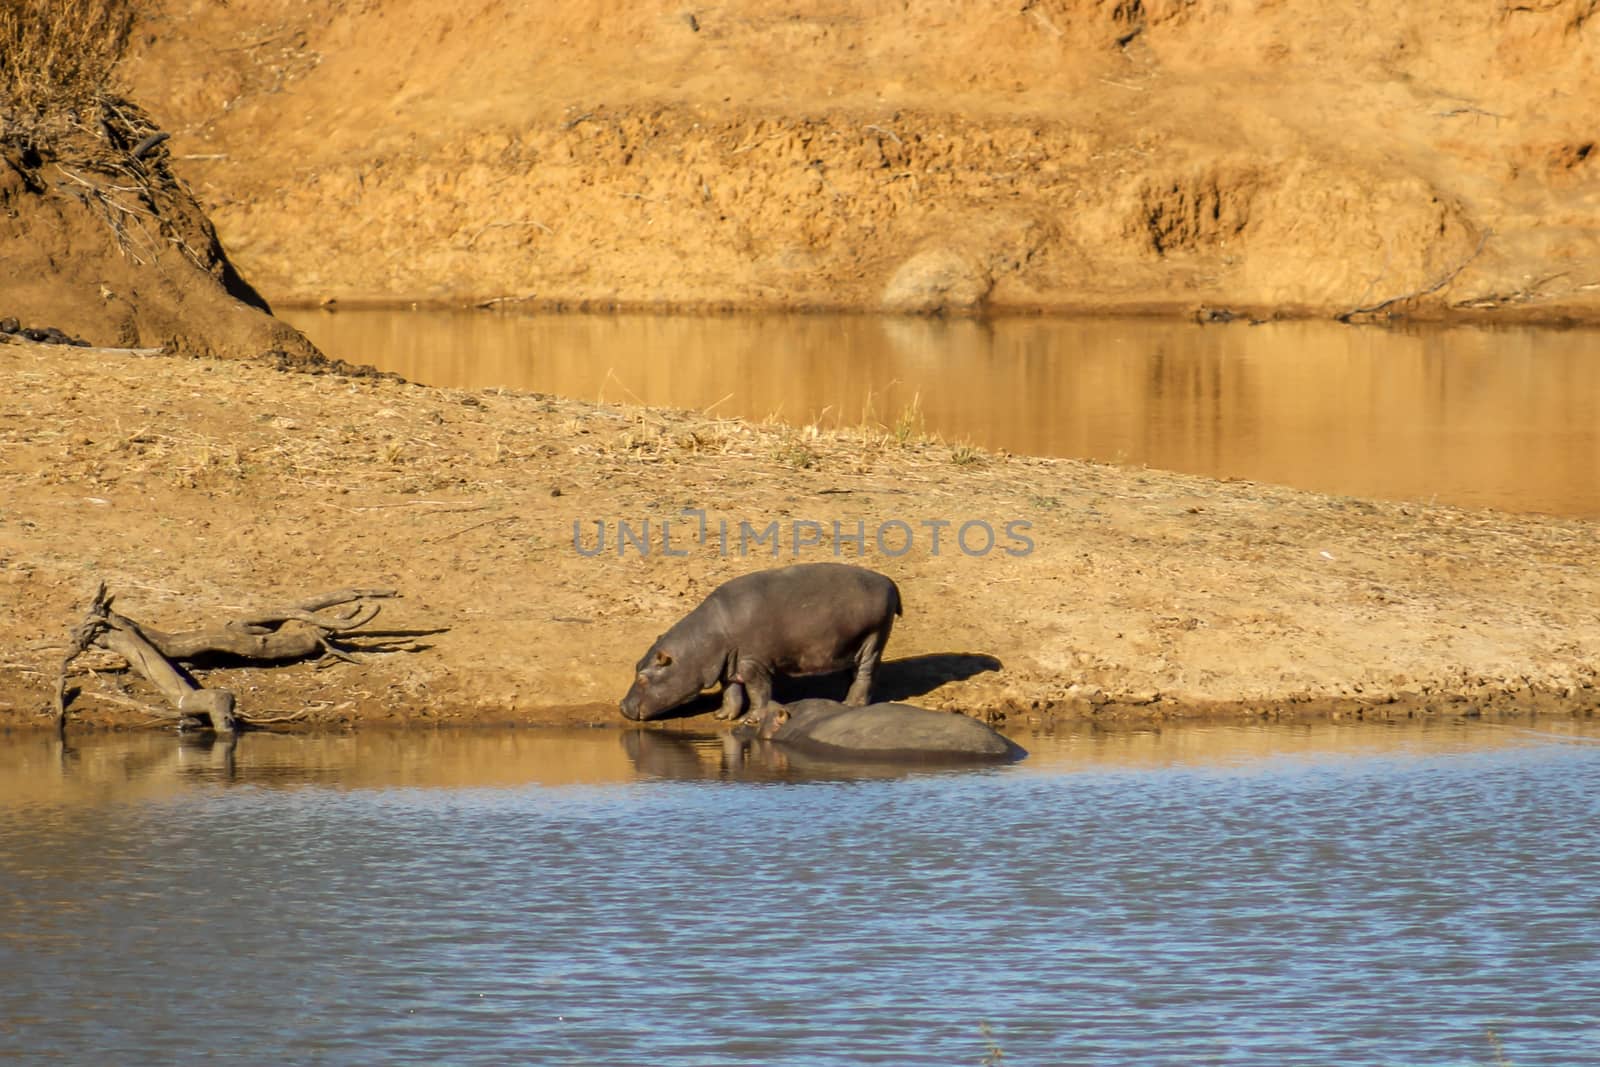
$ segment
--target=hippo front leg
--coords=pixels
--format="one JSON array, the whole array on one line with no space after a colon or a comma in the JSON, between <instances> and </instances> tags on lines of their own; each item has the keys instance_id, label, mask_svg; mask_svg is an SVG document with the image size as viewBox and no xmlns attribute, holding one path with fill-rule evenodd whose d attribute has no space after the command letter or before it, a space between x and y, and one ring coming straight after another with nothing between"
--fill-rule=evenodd
<instances>
[{"instance_id":1,"label":"hippo front leg","mask_svg":"<svg viewBox=\"0 0 1600 1067\"><path fill-rule=\"evenodd\" d=\"M770 670L764 665L750 660L741 659L737 661L733 679L725 685L723 707L717 713L717 718L732 719L757 715L769 706L772 696L772 683ZM729 696L730 691L737 687L739 691L738 703L734 703ZM743 706L748 697L748 710Z\"/></svg>"},{"instance_id":2,"label":"hippo front leg","mask_svg":"<svg viewBox=\"0 0 1600 1067\"><path fill-rule=\"evenodd\" d=\"M743 716L746 703L746 688L743 682L731 680L724 684L721 707L713 714L715 718L721 720L738 720Z\"/></svg>"}]
</instances>

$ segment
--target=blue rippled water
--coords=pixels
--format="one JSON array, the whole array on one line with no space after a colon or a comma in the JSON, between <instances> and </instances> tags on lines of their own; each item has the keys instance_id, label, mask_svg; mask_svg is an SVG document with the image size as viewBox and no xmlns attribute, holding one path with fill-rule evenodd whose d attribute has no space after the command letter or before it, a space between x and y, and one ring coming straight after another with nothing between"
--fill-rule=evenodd
<instances>
[{"instance_id":1,"label":"blue rippled water","mask_svg":"<svg viewBox=\"0 0 1600 1067\"><path fill-rule=\"evenodd\" d=\"M1098 762L1058 739L1023 738L1034 756L1020 765L960 774L739 776L702 759L703 774L559 785L416 787L349 783L323 762L302 780L288 766L252 782L247 738L229 775L150 795L23 799L0 811L0 1060L79 1063L722 1064L1578 1064L1600 1061L1600 748L1588 739L1461 732L1451 743L1206 761ZM715 742L681 743L703 758Z\"/></svg>"}]
</instances>

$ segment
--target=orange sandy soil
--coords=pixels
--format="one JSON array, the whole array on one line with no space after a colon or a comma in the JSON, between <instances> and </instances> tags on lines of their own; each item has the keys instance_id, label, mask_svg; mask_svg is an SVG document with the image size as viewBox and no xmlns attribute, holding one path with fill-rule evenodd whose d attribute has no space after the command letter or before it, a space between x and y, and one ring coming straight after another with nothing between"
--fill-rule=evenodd
<instances>
[{"instance_id":1,"label":"orange sandy soil","mask_svg":"<svg viewBox=\"0 0 1600 1067\"><path fill-rule=\"evenodd\" d=\"M1548 320L1600 316L1600 0L1196 3L1192 0L1020 0L999 4L888 0L544 0L523 5L492 0L169 0L147 17L123 72L134 95L169 132L172 164L194 189L243 275L272 303L502 300L534 306L605 305L1181 311L1225 307L1257 313L1467 315Z\"/></svg>"},{"instance_id":2,"label":"orange sandy soil","mask_svg":"<svg viewBox=\"0 0 1600 1067\"><path fill-rule=\"evenodd\" d=\"M58 661L96 581L107 581L123 614L173 630L343 586L396 586L404 594L378 618L388 628L444 631L416 639L418 648L315 669L311 664L207 671L203 683L235 689L248 716L306 711L309 723L620 723L615 707L645 646L723 579L794 558L724 556L673 525L674 558L661 555L658 524L650 555L577 552L572 524L607 523L671 520L691 506L729 524L810 521L868 530L867 564L894 577L907 605L880 678L892 695L1020 726L1070 719L1117 722L1249 716L1591 715L1600 702L1597 523L1364 501L1081 462L983 454L918 437L912 427L822 432L521 395L431 389L388 379L285 371L263 363L0 343L0 587L0 724L47 726ZM75 723L141 723L158 698L108 654L91 654L74 667ZM1032 553L968 556L946 541L934 555L923 522L984 520L1002 534L1007 521L1027 521ZM917 531L912 550L895 559L878 552L872 533L893 519ZM827 544L798 558L834 559Z\"/></svg>"}]
</instances>

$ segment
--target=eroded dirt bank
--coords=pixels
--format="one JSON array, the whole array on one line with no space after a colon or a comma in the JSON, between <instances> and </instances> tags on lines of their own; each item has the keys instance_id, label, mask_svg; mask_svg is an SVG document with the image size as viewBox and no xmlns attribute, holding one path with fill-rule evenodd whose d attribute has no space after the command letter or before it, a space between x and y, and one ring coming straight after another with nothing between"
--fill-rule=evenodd
<instances>
[{"instance_id":1,"label":"eroded dirt bank","mask_svg":"<svg viewBox=\"0 0 1600 1067\"><path fill-rule=\"evenodd\" d=\"M158 626L193 626L239 609L349 585L396 585L405 595L381 619L405 629L448 628L416 651L334 666L222 671L208 677L237 691L247 714L311 709L313 722L620 722L614 707L647 643L726 577L793 559L857 558L895 577L907 603L882 675L890 695L1014 722L1075 716L1124 721L1234 714L1347 715L1590 713L1600 701L1598 524L1354 500L1079 462L982 455L895 431L822 433L520 395L428 389L391 380L287 372L262 363L123 354L0 343L0 373L12 386L0 401L0 723L43 725L66 637L98 579L109 582L122 612ZM116 723L143 718L116 698L155 703L148 689L121 689L109 658L74 676L81 722ZM616 548L618 524L650 521L650 554ZM739 525L778 526L780 543L739 546ZM705 509L708 535L701 544L684 508ZM596 522L606 525L606 549L593 556ZM663 519L675 554L663 554Z\"/></svg>"},{"instance_id":2,"label":"eroded dirt bank","mask_svg":"<svg viewBox=\"0 0 1600 1067\"><path fill-rule=\"evenodd\" d=\"M246 276L273 302L509 299L529 303L1193 311L1201 306L1327 315L1356 311L1594 318L1600 311L1600 130L1593 107L1600 79L1600 2L1571 0L1505 5L1433 0L1398 6L1345 1L1211 5L1182 0L1022 0L1016 4L732 1L718 4L553 0L536 4L237 0L174 0L146 21L125 70L135 93L173 134L172 150Z\"/></svg>"},{"instance_id":3,"label":"eroded dirt bank","mask_svg":"<svg viewBox=\"0 0 1600 1067\"><path fill-rule=\"evenodd\" d=\"M131 16L122 4L86 4L67 9L36 2L12 2L0 10L0 334L48 330L99 345L168 347L190 353L250 357L273 351L297 359L316 358L316 351L300 333L268 314L266 305L229 261L206 214L173 166L170 135L136 103L111 91L109 79Z\"/></svg>"}]
</instances>

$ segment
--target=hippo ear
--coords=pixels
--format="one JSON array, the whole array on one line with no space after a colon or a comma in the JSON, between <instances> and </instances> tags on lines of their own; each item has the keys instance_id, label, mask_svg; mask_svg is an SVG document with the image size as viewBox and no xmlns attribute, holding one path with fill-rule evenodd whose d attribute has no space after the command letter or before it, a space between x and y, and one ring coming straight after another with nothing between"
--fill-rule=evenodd
<instances>
[{"instance_id":1,"label":"hippo ear","mask_svg":"<svg viewBox=\"0 0 1600 1067\"><path fill-rule=\"evenodd\" d=\"M655 664L659 667L665 667L670 665L673 661L671 656L665 652L658 650L655 656Z\"/></svg>"}]
</instances>

